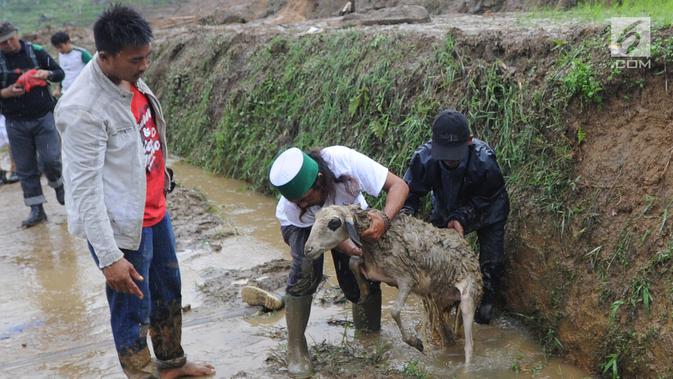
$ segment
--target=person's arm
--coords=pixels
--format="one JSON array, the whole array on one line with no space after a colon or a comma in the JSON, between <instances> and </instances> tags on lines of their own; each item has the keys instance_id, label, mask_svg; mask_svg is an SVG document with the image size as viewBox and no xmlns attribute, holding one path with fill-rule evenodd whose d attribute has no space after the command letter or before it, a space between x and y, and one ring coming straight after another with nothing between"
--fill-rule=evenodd
<instances>
[{"instance_id":1,"label":"person's arm","mask_svg":"<svg viewBox=\"0 0 673 379\"><path fill-rule=\"evenodd\" d=\"M83 63L86 64L92 59L92 55L85 49L81 49L81 58Z\"/></svg>"},{"instance_id":2,"label":"person's arm","mask_svg":"<svg viewBox=\"0 0 673 379\"><path fill-rule=\"evenodd\" d=\"M402 212L414 215L419 211L421 200L430 190L430 186L426 182L426 168L424 164L420 153L416 152L412 157L404 176L404 180L409 187L409 193L403 207Z\"/></svg>"},{"instance_id":3,"label":"person's arm","mask_svg":"<svg viewBox=\"0 0 673 379\"><path fill-rule=\"evenodd\" d=\"M371 211L367 214L371 218L371 223L368 229L361 234L362 238L375 241L380 239L387 230L391 221L397 216L405 201L409 192L409 188L405 182L398 176L389 171L382 189L387 193L386 201L383 212L388 219L386 221L380 213Z\"/></svg>"},{"instance_id":4,"label":"person's arm","mask_svg":"<svg viewBox=\"0 0 673 379\"><path fill-rule=\"evenodd\" d=\"M13 83L7 87L0 90L0 99L4 99L16 97L21 96L25 93L25 91L23 87L15 83Z\"/></svg>"},{"instance_id":5,"label":"person's arm","mask_svg":"<svg viewBox=\"0 0 673 379\"><path fill-rule=\"evenodd\" d=\"M107 135L103 123L88 112L77 108L59 108L55 114L56 125L61 134L65 184L71 196L71 204L67 204L68 208L75 208L84 227L85 235L92 247L108 284L114 291L130 293L142 298L142 293L133 280L144 280L123 256L115 241L103 194L103 184L102 175L107 145Z\"/></svg>"},{"instance_id":6,"label":"person's arm","mask_svg":"<svg viewBox=\"0 0 673 379\"><path fill-rule=\"evenodd\" d=\"M62 69L58 64L44 49L33 46L34 53L39 65L39 70L34 77L50 81L51 82L60 82L64 79L65 75L64 71Z\"/></svg>"},{"instance_id":7,"label":"person's arm","mask_svg":"<svg viewBox=\"0 0 673 379\"><path fill-rule=\"evenodd\" d=\"M76 209L85 230L86 237L93 247L97 256L100 268L107 267L124 256L116 244L103 195L103 180L102 176L107 146L107 135L103 122L84 110L70 107L57 109L55 116L56 126L61 134L65 181L72 198L72 203L67 207Z\"/></svg>"}]
</instances>

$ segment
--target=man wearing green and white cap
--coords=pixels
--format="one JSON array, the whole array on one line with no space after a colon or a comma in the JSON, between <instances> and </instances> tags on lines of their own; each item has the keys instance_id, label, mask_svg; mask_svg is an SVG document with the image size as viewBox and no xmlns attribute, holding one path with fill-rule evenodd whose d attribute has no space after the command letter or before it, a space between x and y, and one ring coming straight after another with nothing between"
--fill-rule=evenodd
<instances>
[{"instance_id":1,"label":"man wearing green and white cap","mask_svg":"<svg viewBox=\"0 0 673 379\"><path fill-rule=\"evenodd\" d=\"M314 261L304 258L304 247L317 213L321 207L335 204L340 205L358 204L365 210L368 206L362 192L378 197L382 191L388 193L384 209L385 217L370 212L371 226L361 236L366 239L377 240L381 238L390 222L399 212L408 194L408 187L402 179L374 160L352 149L342 146L333 146L306 153L297 148L290 148L279 155L273 162L269 176L272 185L283 195L277 204L276 213L284 240L290 247L293 260L286 290L285 304L288 333L288 372L293 377L309 377L313 372L304 334L309 317L312 297L322 279L323 257ZM339 284L345 295L353 304L353 316L356 329L374 331L380 329L381 303L380 283L370 282L370 297L361 305L356 304L359 300L359 290L348 264L350 256L363 254L352 241L346 240L331 252Z\"/></svg>"}]
</instances>

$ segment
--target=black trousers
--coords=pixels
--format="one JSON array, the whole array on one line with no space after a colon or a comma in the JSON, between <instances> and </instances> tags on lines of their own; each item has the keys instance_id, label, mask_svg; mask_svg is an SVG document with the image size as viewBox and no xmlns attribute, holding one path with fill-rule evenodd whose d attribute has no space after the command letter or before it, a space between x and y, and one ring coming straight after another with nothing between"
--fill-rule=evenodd
<instances>
[{"instance_id":1,"label":"black trousers","mask_svg":"<svg viewBox=\"0 0 673 379\"><path fill-rule=\"evenodd\" d=\"M501 286L504 269L504 262L505 254L504 249L505 225L505 221L496 224L485 226L477 230L477 234L480 252L479 256L480 266L483 278L484 286L484 300L488 300L492 301L495 293Z\"/></svg>"}]
</instances>

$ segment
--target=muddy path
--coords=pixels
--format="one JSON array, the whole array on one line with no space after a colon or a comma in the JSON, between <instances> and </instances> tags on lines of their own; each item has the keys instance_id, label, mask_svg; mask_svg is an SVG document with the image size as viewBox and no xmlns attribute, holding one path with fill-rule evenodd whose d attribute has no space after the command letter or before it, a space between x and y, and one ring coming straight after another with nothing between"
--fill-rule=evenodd
<instances>
[{"instance_id":1,"label":"muddy path","mask_svg":"<svg viewBox=\"0 0 673 379\"><path fill-rule=\"evenodd\" d=\"M168 200L177 237L183 284L184 325L183 344L188 356L213 362L218 370L217 378L284 378L285 334L284 311L268 313L242 303L238 294L243 285L252 283L268 289L282 291L288 268L288 256L273 217L275 201L247 190L247 184L209 175L199 169L180 163L174 164L180 185ZM102 278L87 252L85 243L68 235L64 211L47 193L49 222L29 230L17 228L24 214L19 185L0 186L0 205L5 211L0 223L4 243L0 247L0 354L4 377L73 378L121 376L113 346ZM396 289L384 288L383 327L379 335L356 336L351 327L350 306L336 286L332 267L327 263L325 281L315 298L307 333L319 377L415 377L514 378L519 377L584 378L587 374L558 360L546 357L524 329L508 318L500 318L491 326L477 326L475 333L475 365L466 371L462 364L462 344L443 351L431 350L422 354L401 343L399 332L389 315ZM417 323L422 317L420 304L411 300L402 316Z\"/></svg>"}]
</instances>

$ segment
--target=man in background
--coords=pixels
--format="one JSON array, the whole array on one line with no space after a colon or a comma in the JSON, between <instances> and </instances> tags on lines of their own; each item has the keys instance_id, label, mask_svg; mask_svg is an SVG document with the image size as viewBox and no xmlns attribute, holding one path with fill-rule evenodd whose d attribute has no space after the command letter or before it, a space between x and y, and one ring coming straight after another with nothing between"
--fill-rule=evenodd
<instances>
[{"instance_id":1,"label":"man in background","mask_svg":"<svg viewBox=\"0 0 673 379\"><path fill-rule=\"evenodd\" d=\"M24 203L31 208L29 216L22 223L22 227L31 227L47 220L43 205L46 200L43 194L40 181L41 171L47 177L49 186L55 189L57 201L64 205L64 188L61 174L60 139L54 123L53 111L56 101L49 91L47 81L60 82L64 76L63 71L52 57L41 47L24 41L19 38L16 27L7 21L0 24L0 108L6 119L6 127L12 153L15 161L17 174L23 190Z\"/></svg>"},{"instance_id":2,"label":"man in background","mask_svg":"<svg viewBox=\"0 0 673 379\"><path fill-rule=\"evenodd\" d=\"M67 90L77 77L86 64L92 59L91 55L86 49L73 45L68 34L62 31L60 31L53 34L51 38L51 43L58 52L58 62L64 71L65 77L61 83L61 88L55 92L55 96L59 96Z\"/></svg>"}]
</instances>

